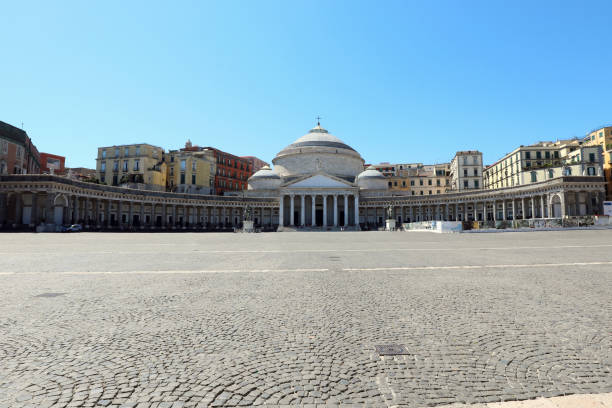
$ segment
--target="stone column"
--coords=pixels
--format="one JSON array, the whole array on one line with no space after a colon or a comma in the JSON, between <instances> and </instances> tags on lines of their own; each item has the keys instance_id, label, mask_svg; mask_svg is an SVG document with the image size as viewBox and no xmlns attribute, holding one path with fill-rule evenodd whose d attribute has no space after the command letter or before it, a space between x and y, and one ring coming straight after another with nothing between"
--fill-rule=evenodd
<instances>
[{"instance_id":1,"label":"stone column","mask_svg":"<svg viewBox=\"0 0 612 408\"><path fill-rule=\"evenodd\" d=\"M172 225L172 229L175 229L177 224L177 207L176 205L172 205Z\"/></svg>"},{"instance_id":2,"label":"stone column","mask_svg":"<svg viewBox=\"0 0 612 408\"><path fill-rule=\"evenodd\" d=\"M156 205L153 201L153 203L151 203L151 211L150 220L148 226L151 228L155 228L156 218Z\"/></svg>"},{"instance_id":3,"label":"stone column","mask_svg":"<svg viewBox=\"0 0 612 408\"><path fill-rule=\"evenodd\" d=\"M354 196L354 204L355 222L355 226L358 227L360 226L359 207L359 195L357 192ZM366 216L366 223L367 221L367 214Z\"/></svg>"},{"instance_id":4,"label":"stone column","mask_svg":"<svg viewBox=\"0 0 612 408\"><path fill-rule=\"evenodd\" d=\"M118 201L117 202L117 218L118 226L121 227L122 227L123 223L122 222L122 218L123 204L121 200L120 200Z\"/></svg>"},{"instance_id":5,"label":"stone column","mask_svg":"<svg viewBox=\"0 0 612 408\"><path fill-rule=\"evenodd\" d=\"M580 214L580 207L579 200L580 196L578 191L574 192L575 213L575 216L579 216Z\"/></svg>"},{"instance_id":6,"label":"stone column","mask_svg":"<svg viewBox=\"0 0 612 408\"><path fill-rule=\"evenodd\" d=\"M181 225L183 229L186 228L186 227L188 223L188 208L185 204L183 207L183 219Z\"/></svg>"},{"instance_id":7,"label":"stone column","mask_svg":"<svg viewBox=\"0 0 612 408\"><path fill-rule=\"evenodd\" d=\"M343 226L348 226L349 222L348 203L348 195L346 194L343 195L344 203L344 215Z\"/></svg>"},{"instance_id":8,"label":"stone column","mask_svg":"<svg viewBox=\"0 0 612 408\"><path fill-rule=\"evenodd\" d=\"M506 199L502 200L502 212L503 210L502 216L502 220L505 221L507 216L506 203Z\"/></svg>"},{"instance_id":9,"label":"stone column","mask_svg":"<svg viewBox=\"0 0 612 408\"><path fill-rule=\"evenodd\" d=\"M534 219L536 218L535 203L535 198L533 195L531 198L531 209L532 217L530 218Z\"/></svg>"},{"instance_id":10,"label":"stone column","mask_svg":"<svg viewBox=\"0 0 612 408\"><path fill-rule=\"evenodd\" d=\"M336 227L338 226L338 196L339 195L335 194L333 196L333 207L334 205L333 212L333 226Z\"/></svg>"},{"instance_id":11,"label":"stone column","mask_svg":"<svg viewBox=\"0 0 612 408\"><path fill-rule=\"evenodd\" d=\"M300 201L301 207L300 211L301 217L301 221L300 225L303 226L305 226L306 222L306 218L305 201L305 195L303 194L300 195L301 199L301 203Z\"/></svg>"},{"instance_id":12,"label":"stone column","mask_svg":"<svg viewBox=\"0 0 612 408\"><path fill-rule=\"evenodd\" d=\"M139 227L140 229L144 229L145 223L145 205L144 201L141 201L140 203L139 222Z\"/></svg>"},{"instance_id":13,"label":"stone column","mask_svg":"<svg viewBox=\"0 0 612 408\"><path fill-rule=\"evenodd\" d=\"M79 222L79 215L80 217L79 210L79 200L77 196L74 196L73 203L73 222L71 223L75 224Z\"/></svg>"},{"instance_id":14,"label":"stone column","mask_svg":"<svg viewBox=\"0 0 612 408\"><path fill-rule=\"evenodd\" d=\"M541 217L539 217L543 219L546 218L545 209L544 196L542 195L540 195L540 201Z\"/></svg>"},{"instance_id":15,"label":"stone column","mask_svg":"<svg viewBox=\"0 0 612 408\"><path fill-rule=\"evenodd\" d=\"M459 221L459 219L458 214L459 214L458 210L459 206L458 203L455 203L454 206L454 221Z\"/></svg>"},{"instance_id":16,"label":"stone column","mask_svg":"<svg viewBox=\"0 0 612 408\"><path fill-rule=\"evenodd\" d=\"M593 211L592 204L592 196L591 192L587 191L585 194L585 201L587 213L587 215L595 215Z\"/></svg>"},{"instance_id":17,"label":"stone column","mask_svg":"<svg viewBox=\"0 0 612 408\"><path fill-rule=\"evenodd\" d=\"M282 193L279 198L279 225L280 227L284 226L284 196Z\"/></svg>"},{"instance_id":18,"label":"stone column","mask_svg":"<svg viewBox=\"0 0 612 408\"><path fill-rule=\"evenodd\" d=\"M525 206L525 197L521 198L521 203L522 219L526 219L527 213Z\"/></svg>"},{"instance_id":19,"label":"stone column","mask_svg":"<svg viewBox=\"0 0 612 408\"><path fill-rule=\"evenodd\" d=\"M414 222L414 208L413 206L409 206L409 218L410 222Z\"/></svg>"},{"instance_id":20,"label":"stone column","mask_svg":"<svg viewBox=\"0 0 612 408\"><path fill-rule=\"evenodd\" d=\"M295 195L291 194L290 199L290 221L289 225L292 226L294 225L294 196Z\"/></svg>"},{"instance_id":21,"label":"stone column","mask_svg":"<svg viewBox=\"0 0 612 408\"><path fill-rule=\"evenodd\" d=\"M445 205L445 216L444 221L449 221L449 205L447 202Z\"/></svg>"},{"instance_id":22,"label":"stone column","mask_svg":"<svg viewBox=\"0 0 612 408\"><path fill-rule=\"evenodd\" d=\"M37 225L38 219L37 221L38 215L38 194L34 192L34 193L31 194L31 207L30 218L30 222L29 226L34 227Z\"/></svg>"},{"instance_id":23,"label":"stone column","mask_svg":"<svg viewBox=\"0 0 612 408\"><path fill-rule=\"evenodd\" d=\"M161 228L165 229L167 225L167 207L165 203L164 203L160 206L162 207L161 222Z\"/></svg>"},{"instance_id":24,"label":"stone column","mask_svg":"<svg viewBox=\"0 0 612 408\"><path fill-rule=\"evenodd\" d=\"M323 226L326 227L327 225L327 201L328 195L325 194L322 196L323 200Z\"/></svg>"},{"instance_id":25,"label":"stone column","mask_svg":"<svg viewBox=\"0 0 612 408\"><path fill-rule=\"evenodd\" d=\"M47 193L45 204L45 224L50 225L55 224L54 215L54 203L55 195L51 193ZM0 214L1 214L4 208L6 208L3 202L4 195L0 195ZM3 220L1 215L0 216L0 226Z\"/></svg>"},{"instance_id":26,"label":"stone column","mask_svg":"<svg viewBox=\"0 0 612 408\"><path fill-rule=\"evenodd\" d=\"M312 195L311 198L311 214L312 218L311 223L312 226L316 226L316 195Z\"/></svg>"},{"instance_id":27,"label":"stone column","mask_svg":"<svg viewBox=\"0 0 612 408\"><path fill-rule=\"evenodd\" d=\"M106 200L106 212L104 215L104 225L108 228L112 227L111 226L111 200L109 199L110 200Z\"/></svg>"},{"instance_id":28,"label":"stone column","mask_svg":"<svg viewBox=\"0 0 612 408\"><path fill-rule=\"evenodd\" d=\"M497 220L497 211L496 200L493 200L493 204L492 208L493 210L492 219L495 223Z\"/></svg>"}]
</instances>

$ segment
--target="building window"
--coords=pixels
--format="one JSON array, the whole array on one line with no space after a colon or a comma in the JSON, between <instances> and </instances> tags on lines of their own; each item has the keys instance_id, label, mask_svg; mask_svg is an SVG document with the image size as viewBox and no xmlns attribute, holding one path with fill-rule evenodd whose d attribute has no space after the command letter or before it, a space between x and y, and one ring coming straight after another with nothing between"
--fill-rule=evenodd
<instances>
[{"instance_id":1,"label":"building window","mask_svg":"<svg viewBox=\"0 0 612 408\"><path fill-rule=\"evenodd\" d=\"M432 186L430 185L432 185L432 181L430 178L428 181L428 185Z\"/></svg>"},{"instance_id":2,"label":"building window","mask_svg":"<svg viewBox=\"0 0 612 408\"><path fill-rule=\"evenodd\" d=\"M595 163L595 153L589 153L589 162L593 163L594 161Z\"/></svg>"},{"instance_id":3,"label":"building window","mask_svg":"<svg viewBox=\"0 0 612 408\"><path fill-rule=\"evenodd\" d=\"M413 186L415 185L414 180L410 180L410 185ZM610 154L611 156L611 160L612 158L612 153Z\"/></svg>"},{"instance_id":4,"label":"building window","mask_svg":"<svg viewBox=\"0 0 612 408\"><path fill-rule=\"evenodd\" d=\"M171 156L170 158L170 162L174 162L174 156Z\"/></svg>"},{"instance_id":5,"label":"building window","mask_svg":"<svg viewBox=\"0 0 612 408\"><path fill-rule=\"evenodd\" d=\"M468 169L464 169L464 176L467 177L468 175Z\"/></svg>"},{"instance_id":6,"label":"building window","mask_svg":"<svg viewBox=\"0 0 612 408\"><path fill-rule=\"evenodd\" d=\"M552 178L554 177L554 173L552 169L550 169L548 170L549 178L553 179Z\"/></svg>"},{"instance_id":7,"label":"building window","mask_svg":"<svg viewBox=\"0 0 612 408\"><path fill-rule=\"evenodd\" d=\"M182 159L180 165L180 169L183 173L186 169L186 160Z\"/></svg>"},{"instance_id":8,"label":"building window","mask_svg":"<svg viewBox=\"0 0 612 408\"><path fill-rule=\"evenodd\" d=\"M478 169L474 168L476 169L473 169L474 176L478 176Z\"/></svg>"},{"instance_id":9,"label":"building window","mask_svg":"<svg viewBox=\"0 0 612 408\"><path fill-rule=\"evenodd\" d=\"M473 164L476 165L478 164L478 158L477 156L473 156Z\"/></svg>"},{"instance_id":10,"label":"building window","mask_svg":"<svg viewBox=\"0 0 612 408\"><path fill-rule=\"evenodd\" d=\"M196 183L196 175L194 174L192 174L191 180L191 184L195 185Z\"/></svg>"},{"instance_id":11,"label":"building window","mask_svg":"<svg viewBox=\"0 0 612 408\"><path fill-rule=\"evenodd\" d=\"M134 171L140 171L139 164L139 160L135 160L134 163Z\"/></svg>"},{"instance_id":12,"label":"building window","mask_svg":"<svg viewBox=\"0 0 612 408\"><path fill-rule=\"evenodd\" d=\"M525 158L527 159L531 159L531 152L527 151L525 154Z\"/></svg>"},{"instance_id":13,"label":"building window","mask_svg":"<svg viewBox=\"0 0 612 408\"><path fill-rule=\"evenodd\" d=\"M174 174L174 167L170 167L170 176L173 176Z\"/></svg>"},{"instance_id":14,"label":"building window","mask_svg":"<svg viewBox=\"0 0 612 408\"><path fill-rule=\"evenodd\" d=\"M119 148L115 148L115 157L119 157Z\"/></svg>"},{"instance_id":15,"label":"building window","mask_svg":"<svg viewBox=\"0 0 612 408\"><path fill-rule=\"evenodd\" d=\"M196 170L196 161L194 160L192 160L192 171L195 172Z\"/></svg>"},{"instance_id":16,"label":"building window","mask_svg":"<svg viewBox=\"0 0 612 408\"><path fill-rule=\"evenodd\" d=\"M106 174L102 173L100 178L100 182L103 183L105 183L105 175Z\"/></svg>"},{"instance_id":17,"label":"building window","mask_svg":"<svg viewBox=\"0 0 612 408\"><path fill-rule=\"evenodd\" d=\"M123 172L127 172L128 170L128 161L126 160L127 161L123 161Z\"/></svg>"},{"instance_id":18,"label":"building window","mask_svg":"<svg viewBox=\"0 0 612 408\"><path fill-rule=\"evenodd\" d=\"M406 181L404 181L406 180L402 181L402 187L406 187Z\"/></svg>"},{"instance_id":19,"label":"building window","mask_svg":"<svg viewBox=\"0 0 612 408\"><path fill-rule=\"evenodd\" d=\"M135 151L135 155L138 156L140 155L140 146L136 146Z\"/></svg>"},{"instance_id":20,"label":"building window","mask_svg":"<svg viewBox=\"0 0 612 408\"><path fill-rule=\"evenodd\" d=\"M466 165L468 164L467 156L464 156L463 159L463 164Z\"/></svg>"},{"instance_id":21,"label":"building window","mask_svg":"<svg viewBox=\"0 0 612 408\"><path fill-rule=\"evenodd\" d=\"M119 166L119 162L118 161L114 161L113 166L113 171L116 171L114 172L118 171Z\"/></svg>"},{"instance_id":22,"label":"building window","mask_svg":"<svg viewBox=\"0 0 612 408\"><path fill-rule=\"evenodd\" d=\"M588 167L587 170L587 174L590 176L595 176L596 172L595 171L595 167Z\"/></svg>"},{"instance_id":23,"label":"building window","mask_svg":"<svg viewBox=\"0 0 612 408\"><path fill-rule=\"evenodd\" d=\"M533 171L529 174L531 174L531 182L536 182L537 180L537 173L534 171Z\"/></svg>"},{"instance_id":24,"label":"building window","mask_svg":"<svg viewBox=\"0 0 612 408\"><path fill-rule=\"evenodd\" d=\"M421 195L423 195L423 191L421 189L420 194Z\"/></svg>"},{"instance_id":25,"label":"building window","mask_svg":"<svg viewBox=\"0 0 612 408\"><path fill-rule=\"evenodd\" d=\"M464 180L463 185L464 183L464 188L468 188L468 181L466 180Z\"/></svg>"},{"instance_id":26,"label":"building window","mask_svg":"<svg viewBox=\"0 0 612 408\"><path fill-rule=\"evenodd\" d=\"M546 151L545 153L545 157L546 159L550 159L551 156L549 151Z\"/></svg>"},{"instance_id":27,"label":"building window","mask_svg":"<svg viewBox=\"0 0 612 408\"><path fill-rule=\"evenodd\" d=\"M181 173L180 178L180 184L185 184L185 174L183 173Z\"/></svg>"},{"instance_id":28,"label":"building window","mask_svg":"<svg viewBox=\"0 0 612 408\"><path fill-rule=\"evenodd\" d=\"M390 187L392 187L392 183L390 180L388 183L389 188Z\"/></svg>"},{"instance_id":29,"label":"building window","mask_svg":"<svg viewBox=\"0 0 612 408\"><path fill-rule=\"evenodd\" d=\"M105 162L101 162L101 172L105 172L106 170L106 164Z\"/></svg>"},{"instance_id":30,"label":"building window","mask_svg":"<svg viewBox=\"0 0 612 408\"><path fill-rule=\"evenodd\" d=\"M478 180L474 180L474 188L479 188L479 182Z\"/></svg>"},{"instance_id":31,"label":"building window","mask_svg":"<svg viewBox=\"0 0 612 408\"><path fill-rule=\"evenodd\" d=\"M129 156L129 147L126 147L124 150L124 156L127 157Z\"/></svg>"},{"instance_id":32,"label":"building window","mask_svg":"<svg viewBox=\"0 0 612 408\"><path fill-rule=\"evenodd\" d=\"M423 186L423 180L421 180L423 179L419 180L420 186Z\"/></svg>"},{"instance_id":33,"label":"building window","mask_svg":"<svg viewBox=\"0 0 612 408\"><path fill-rule=\"evenodd\" d=\"M113 179L112 184L113 186L117 186L118 184L118 177L117 175L113 175Z\"/></svg>"},{"instance_id":34,"label":"building window","mask_svg":"<svg viewBox=\"0 0 612 408\"><path fill-rule=\"evenodd\" d=\"M559 158L559 153L560 152L556 151L554 153L554 158L557 159Z\"/></svg>"},{"instance_id":35,"label":"building window","mask_svg":"<svg viewBox=\"0 0 612 408\"><path fill-rule=\"evenodd\" d=\"M106 158L106 150L102 150L101 155L102 158Z\"/></svg>"},{"instance_id":36,"label":"building window","mask_svg":"<svg viewBox=\"0 0 612 408\"><path fill-rule=\"evenodd\" d=\"M536 154L536 159L541 159L542 157L541 151L537 151Z\"/></svg>"}]
</instances>

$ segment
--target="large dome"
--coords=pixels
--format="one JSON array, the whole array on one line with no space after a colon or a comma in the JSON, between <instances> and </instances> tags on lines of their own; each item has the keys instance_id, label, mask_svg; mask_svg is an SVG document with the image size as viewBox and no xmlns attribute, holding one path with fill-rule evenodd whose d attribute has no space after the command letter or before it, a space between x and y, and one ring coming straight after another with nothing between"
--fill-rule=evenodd
<instances>
[{"instance_id":1,"label":"large dome","mask_svg":"<svg viewBox=\"0 0 612 408\"><path fill-rule=\"evenodd\" d=\"M325 129L318 125L307 133L279 152L272 161L278 174L283 177L311 174L319 171L336 176L353 178L363 170L363 160L358 152L338 138L332 135Z\"/></svg>"}]
</instances>

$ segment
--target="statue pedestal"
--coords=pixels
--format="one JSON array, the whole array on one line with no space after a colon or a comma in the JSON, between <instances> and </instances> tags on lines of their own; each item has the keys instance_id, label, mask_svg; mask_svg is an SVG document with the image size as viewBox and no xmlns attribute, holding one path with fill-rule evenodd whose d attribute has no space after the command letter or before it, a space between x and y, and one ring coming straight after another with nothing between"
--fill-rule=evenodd
<instances>
[{"instance_id":1,"label":"statue pedestal","mask_svg":"<svg viewBox=\"0 0 612 408\"><path fill-rule=\"evenodd\" d=\"M244 221L243 224L243 232L254 232L254 221Z\"/></svg>"},{"instance_id":2,"label":"statue pedestal","mask_svg":"<svg viewBox=\"0 0 612 408\"><path fill-rule=\"evenodd\" d=\"M394 231L396 228L396 220L394 219L387 219L386 222L386 230L389 231Z\"/></svg>"}]
</instances>

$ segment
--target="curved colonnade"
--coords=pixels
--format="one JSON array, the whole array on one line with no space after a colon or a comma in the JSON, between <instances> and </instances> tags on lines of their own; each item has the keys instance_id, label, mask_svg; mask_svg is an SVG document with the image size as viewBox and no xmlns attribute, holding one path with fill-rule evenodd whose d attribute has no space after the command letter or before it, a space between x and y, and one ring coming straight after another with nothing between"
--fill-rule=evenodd
<instances>
[{"instance_id":1,"label":"curved colonnade","mask_svg":"<svg viewBox=\"0 0 612 408\"><path fill-rule=\"evenodd\" d=\"M36 226L45 224L47 230L54 230L58 225L76 223L93 228L175 229L187 228L208 229L239 227L242 223L245 208L252 207L254 224L266 228L273 229L279 226L311 226L320 227L381 225L387 217L387 211L391 206L393 216L399 223L432 220L465 221L498 221L514 219L562 218L569 216L602 215L605 186L604 178L597 177L563 177L519 187L451 193L432 196L395 196L352 193L332 194L281 194L282 201L277 197L207 196L138 190L92 184L49 175L12 175L0 177L0 226Z\"/></svg>"}]
</instances>

